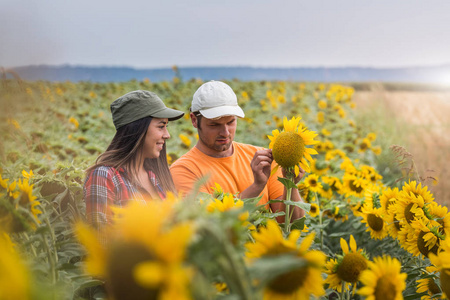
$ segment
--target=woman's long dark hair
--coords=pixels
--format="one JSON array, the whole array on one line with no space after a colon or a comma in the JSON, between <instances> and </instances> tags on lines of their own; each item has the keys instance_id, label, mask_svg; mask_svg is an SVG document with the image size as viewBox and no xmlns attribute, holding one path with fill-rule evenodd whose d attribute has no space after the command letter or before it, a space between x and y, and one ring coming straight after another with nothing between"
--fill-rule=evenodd
<instances>
[{"instance_id":1,"label":"woman's long dark hair","mask_svg":"<svg viewBox=\"0 0 450 300\"><path fill-rule=\"evenodd\" d=\"M116 133L106 151L98 157L94 165L88 168L86 172L88 175L94 169L99 166L109 166L117 169L124 168L129 175L132 183L138 183L137 171L134 166L144 163L144 167L153 171L156 175L163 189L166 191L176 192L176 190L168 167L166 151L166 144L165 142L158 158L151 159L147 159L143 162L139 161L143 158L138 156L138 153L141 153L143 148L146 134L151 121L153 117L146 117L125 125L119 128Z\"/></svg>"}]
</instances>

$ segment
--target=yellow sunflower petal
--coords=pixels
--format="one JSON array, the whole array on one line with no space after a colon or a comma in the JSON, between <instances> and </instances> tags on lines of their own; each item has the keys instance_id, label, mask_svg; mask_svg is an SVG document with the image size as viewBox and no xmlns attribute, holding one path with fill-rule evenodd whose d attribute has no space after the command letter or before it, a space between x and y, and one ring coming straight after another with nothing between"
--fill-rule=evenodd
<instances>
[{"instance_id":1,"label":"yellow sunflower petal","mask_svg":"<svg viewBox=\"0 0 450 300\"><path fill-rule=\"evenodd\" d=\"M349 252L349 248L347 243L345 239L341 238L340 240L340 244L344 254L348 254Z\"/></svg>"},{"instance_id":2,"label":"yellow sunflower petal","mask_svg":"<svg viewBox=\"0 0 450 300\"><path fill-rule=\"evenodd\" d=\"M152 288L156 287L161 284L164 279L164 274L163 269L161 264L154 262L148 261L137 264L133 271L133 275L137 283L142 286L148 288Z\"/></svg>"},{"instance_id":3,"label":"yellow sunflower petal","mask_svg":"<svg viewBox=\"0 0 450 300\"><path fill-rule=\"evenodd\" d=\"M352 252L356 253L357 251L357 245L355 240L353 236L354 235L350 235L350 248L352 251Z\"/></svg>"}]
</instances>

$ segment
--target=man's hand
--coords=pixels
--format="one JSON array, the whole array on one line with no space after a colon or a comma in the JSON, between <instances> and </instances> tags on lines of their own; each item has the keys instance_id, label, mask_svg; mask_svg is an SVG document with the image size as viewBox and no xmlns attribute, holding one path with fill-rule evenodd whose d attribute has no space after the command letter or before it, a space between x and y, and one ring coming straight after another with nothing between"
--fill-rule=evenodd
<instances>
[{"instance_id":1,"label":"man's hand","mask_svg":"<svg viewBox=\"0 0 450 300\"><path fill-rule=\"evenodd\" d=\"M303 170L300 166L299 168L299 172L298 177L297 175L294 179L294 183L297 184L304 176L306 172L307 171ZM286 171L283 167L282 169L282 173L283 177L287 178L286 177L287 172Z\"/></svg>"},{"instance_id":2,"label":"man's hand","mask_svg":"<svg viewBox=\"0 0 450 300\"><path fill-rule=\"evenodd\" d=\"M270 176L271 170L271 165L273 160L272 151L271 149L263 149L265 150L260 150L256 152L251 162L251 168L253 173L254 179L254 184L258 186L265 186Z\"/></svg>"}]
</instances>

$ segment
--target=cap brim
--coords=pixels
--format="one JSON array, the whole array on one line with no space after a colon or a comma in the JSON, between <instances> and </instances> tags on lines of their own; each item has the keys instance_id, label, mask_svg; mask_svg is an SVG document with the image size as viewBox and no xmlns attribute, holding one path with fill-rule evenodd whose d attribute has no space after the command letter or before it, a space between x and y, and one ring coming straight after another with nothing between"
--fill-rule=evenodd
<instances>
[{"instance_id":1,"label":"cap brim","mask_svg":"<svg viewBox=\"0 0 450 300\"><path fill-rule=\"evenodd\" d=\"M166 108L164 109L151 115L152 117L161 118L166 118L170 121L173 121L181 118L184 114L184 112L176 110L170 108Z\"/></svg>"},{"instance_id":2,"label":"cap brim","mask_svg":"<svg viewBox=\"0 0 450 300\"><path fill-rule=\"evenodd\" d=\"M244 112L243 111L240 107L236 105L237 106L223 106L206 109L202 109L198 111L206 118L210 119L214 119L219 118L225 116L236 116L240 118L244 118L245 116Z\"/></svg>"}]
</instances>

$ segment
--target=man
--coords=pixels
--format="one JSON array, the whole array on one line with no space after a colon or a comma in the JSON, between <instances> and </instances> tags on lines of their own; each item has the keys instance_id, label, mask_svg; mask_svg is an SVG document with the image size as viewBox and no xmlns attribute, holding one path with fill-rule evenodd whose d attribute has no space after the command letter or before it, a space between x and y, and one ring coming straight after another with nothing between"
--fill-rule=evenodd
<instances>
[{"instance_id":1,"label":"man","mask_svg":"<svg viewBox=\"0 0 450 300\"><path fill-rule=\"evenodd\" d=\"M201 192L212 193L212 189L217 182L224 191L239 195L241 199L262 196L259 204L265 204L270 199L286 200L286 189L277 179L282 176L281 167L276 174L270 175L273 161L272 150L233 141L237 124L237 119L245 116L243 111L238 105L236 95L229 85L219 81L210 81L202 85L194 94L190 111L191 122L198 132L199 140L193 148L173 163L170 169L177 190L185 194L190 192L198 180L205 176L210 176L208 182L199 188ZM283 203L271 203L270 207L273 212L285 210ZM296 219L304 216L304 211L295 206L292 219ZM302 201L298 190L294 189L292 195L292 201ZM294 181L298 182L303 176L305 171L301 170L300 174Z\"/></svg>"}]
</instances>

